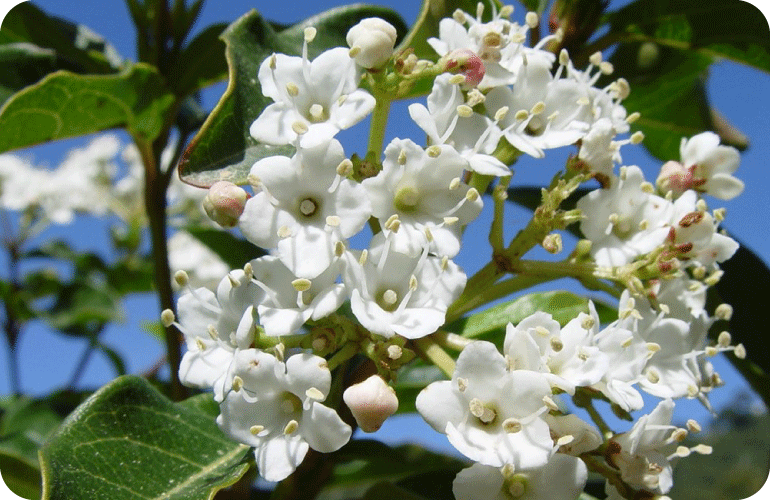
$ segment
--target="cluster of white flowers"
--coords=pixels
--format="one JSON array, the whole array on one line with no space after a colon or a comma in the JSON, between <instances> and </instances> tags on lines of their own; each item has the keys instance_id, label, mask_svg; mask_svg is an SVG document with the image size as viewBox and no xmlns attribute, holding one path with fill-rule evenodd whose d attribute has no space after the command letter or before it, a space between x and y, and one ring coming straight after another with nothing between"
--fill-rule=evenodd
<instances>
[{"instance_id":1,"label":"cluster of white flowers","mask_svg":"<svg viewBox=\"0 0 770 500\"><path fill-rule=\"evenodd\" d=\"M654 187L636 166L621 166L620 147L642 141L640 132L622 140L638 114L628 115L621 103L630 90L622 78L599 89L597 80L614 72L611 64L595 53L584 71L575 68L565 50L556 56L544 48L561 36L558 32L531 48L524 45L527 32L538 25L537 15L529 13L523 26L508 19L513 9L506 6L483 23L481 4L475 17L461 11L440 22L440 38L428 40L440 57L436 64L392 53L396 33L383 20L364 20L348 33L350 49L332 48L311 61L306 54L316 30L307 28L302 57L273 54L261 64L258 75L263 94L274 101L254 121L249 131L258 142L295 147L294 155L265 157L254 164L247 179L252 192L223 181L212 187L205 204L208 214L225 226L238 226L247 239L271 253L226 274L215 291L190 288L179 300L179 322L166 310L163 322L178 325L188 343L179 376L186 385L212 389L222 411L217 423L230 437L254 447L260 475L275 482L295 471L309 449L330 453L344 446L352 430L325 401L329 398L333 368L356 353L386 352L385 380L396 378L388 363L402 356L405 344L433 334L446 323L447 310L466 288L466 275L452 260L461 250L463 229L481 213L482 196L469 180L475 175L508 178L511 172L498 153L501 148L540 159L552 148L578 145L572 172L602 184L577 203L586 244L580 258L598 271L611 268L627 288L620 298L619 320L602 327L594 306L563 326L543 311L507 327L502 354L492 342L476 341L463 346L450 381L432 382L417 397L416 408L426 421L476 464L458 475L453 488L458 500L485 498L572 499L583 489L587 476L585 456L606 457L624 486L664 495L671 487L671 460L708 449L676 447L689 431L670 425L673 398L699 398L708 406L707 393L722 382L706 358L727 350L744 355L726 332L711 346L705 335L714 320L705 311L705 289L720 278L719 264L736 252L736 241L716 231L724 211L709 213L701 193L729 199L743 187L731 174L737 166L736 152L705 134L683 141L681 163L666 163ZM358 82L384 70L394 76L431 69L434 83L426 104L412 103L408 113L429 138L426 148L404 138L394 138L374 160L349 159L335 134L358 123L374 110L377 101ZM664 399L653 412L640 418L630 433L614 434L563 412L559 395L605 399L620 413L643 409L641 390ZM376 430L398 407L394 392L380 376L347 389L343 399L364 431ZM366 248L351 249L351 238L361 234L368 221L374 232ZM350 312L337 312L348 301Z\"/></svg>"}]
</instances>

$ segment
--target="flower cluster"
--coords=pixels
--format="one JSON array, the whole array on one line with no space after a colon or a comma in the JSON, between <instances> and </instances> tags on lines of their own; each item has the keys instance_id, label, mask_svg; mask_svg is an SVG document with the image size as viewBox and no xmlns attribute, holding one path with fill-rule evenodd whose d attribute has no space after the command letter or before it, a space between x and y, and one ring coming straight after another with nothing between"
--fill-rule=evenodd
<instances>
[{"instance_id":1,"label":"flower cluster","mask_svg":"<svg viewBox=\"0 0 770 500\"><path fill-rule=\"evenodd\" d=\"M616 474L608 479L609 495L628 495L631 490L664 495L671 487L671 462L693 451L676 446L689 431L670 425L673 398L698 398L708 406L707 393L721 382L707 358L723 351L745 354L726 332L710 345L705 334L715 320L706 311L705 290L720 278L719 264L735 253L738 243L717 230L725 212L708 210L703 193L726 199L739 193L743 185L731 175L737 166L737 153L706 134L683 140L681 161L664 165L655 185L645 180L641 168L622 165L621 147L643 141L639 132L622 139L639 114L628 114L622 104L630 89L625 79L608 80L614 68L596 52L585 69L577 69L565 50L556 55L546 48L561 38L559 31L531 47L524 45L528 31L538 26L537 14L528 13L524 25L508 20L513 8L505 7L484 22L481 4L475 16L460 11L440 23L439 37L428 41L438 54L438 62L419 61L408 51L394 53L395 31L382 20L365 19L347 34L351 49L332 48L310 61L307 54L316 30L307 28L301 57L275 54L265 59L257 72L262 93L273 101L254 121L249 131L257 142L294 147L293 155L264 157L253 165L248 176L249 193L227 182L213 185L204 204L209 215L224 226L237 226L247 239L270 253L224 275L215 292L190 286L179 300L179 320L166 310L163 322L178 325L188 343L179 376L186 385L212 389L221 409L218 424L230 437L254 447L259 474L273 482L293 473L309 449L331 453L346 444L353 430L334 410L344 400L363 431L375 431L399 404L388 383L416 352L441 367L451 380L433 382L420 393L415 404L423 418L475 464L458 475L454 487L456 498L576 498L587 478L586 460L604 456ZM616 320L603 325L594 306L562 325L546 312L537 312L507 327L502 352L490 341L448 343L461 351L455 362L424 348L447 322L452 306L466 298L467 277L453 260L461 251L464 228L480 215L484 191L498 178L492 234L502 239L501 201L511 176L510 163L522 154L541 160L550 149L577 146L562 180L544 193L539 223L520 232L521 253L500 251L500 271L526 272L521 255L538 242L554 254L562 250L561 238L550 231L579 220L584 239L566 262L574 276L615 281L619 308ZM358 84L400 90L419 77L433 80L427 102L409 105L409 115L428 137L424 147L407 138L372 144L366 158L348 157L335 135L377 112L378 99ZM627 433L615 434L599 419L598 428L567 412L561 398L571 397L581 406L591 406L593 398L608 401L619 414L643 409L641 390L664 400ZM357 354L373 359L378 374L336 396L331 389L332 371ZM580 199L574 212L557 211L559 204L583 182L594 179L601 185Z\"/></svg>"}]
</instances>

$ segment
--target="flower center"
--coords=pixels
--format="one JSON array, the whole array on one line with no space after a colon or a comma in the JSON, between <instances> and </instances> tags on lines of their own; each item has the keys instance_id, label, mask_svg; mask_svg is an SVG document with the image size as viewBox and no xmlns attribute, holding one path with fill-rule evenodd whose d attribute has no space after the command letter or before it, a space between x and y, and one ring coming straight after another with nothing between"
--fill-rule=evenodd
<instances>
[{"instance_id":1,"label":"flower center","mask_svg":"<svg viewBox=\"0 0 770 500\"><path fill-rule=\"evenodd\" d=\"M288 415L294 415L302 410L302 403L298 396L290 392L286 391L281 394L279 401L280 401L280 407L283 412Z\"/></svg>"},{"instance_id":2,"label":"flower center","mask_svg":"<svg viewBox=\"0 0 770 500\"><path fill-rule=\"evenodd\" d=\"M397 191L394 200L394 205L399 211L407 213L414 212L419 203L420 195L419 191L413 186L404 186Z\"/></svg>"},{"instance_id":3,"label":"flower center","mask_svg":"<svg viewBox=\"0 0 770 500\"><path fill-rule=\"evenodd\" d=\"M388 312L392 312L396 310L399 302L399 295L395 290L391 289L386 289L377 294L376 302L382 309Z\"/></svg>"},{"instance_id":4,"label":"flower center","mask_svg":"<svg viewBox=\"0 0 770 500\"><path fill-rule=\"evenodd\" d=\"M491 405L482 403L478 398L473 398L469 403L470 413L477 418L480 423L485 426L493 424L497 419L497 410Z\"/></svg>"},{"instance_id":5,"label":"flower center","mask_svg":"<svg viewBox=\"0 0 770 500\"><path fill-rule=\"evenodd\" d=\"M309 109L308 108L309 120L313 123L317 123L326 121L329 119L329 115L325 108L320 104L315 103L311 105Z\"/></svg>"},{"instance_id":6,"label":"flower center","mask_svg":"<svg viewBox=\"0 0 770 500\"><path fill-rule=\"evenodd\" d=\"M525 133L531 136L538 136L542 135L545 130L545 124L543 120L540 116L533 116L527 125L525 129Z\"/></svg>"},{"instance_id":7,"label":"flower center","mask_svg":"<svg viewBox=\"0 0 770 500\"><path fill-rule=\"evenodd\" d=\"M502 490L506 498L514 500L522 497L526 492L526 477L522 474L516 474L506 479Z\"/></svg>"},{"instance_id":8,"label":"flower center","mask_svg":"<svg viewBox=\"0 0 770 500\"><path fill-rule=\"evenodd\" d=\"M313 216L318 210L318 203L314 200L309 197L302 200L299 205L299 209L302 214L307 217Z\"/></svg>"}]
</instances>

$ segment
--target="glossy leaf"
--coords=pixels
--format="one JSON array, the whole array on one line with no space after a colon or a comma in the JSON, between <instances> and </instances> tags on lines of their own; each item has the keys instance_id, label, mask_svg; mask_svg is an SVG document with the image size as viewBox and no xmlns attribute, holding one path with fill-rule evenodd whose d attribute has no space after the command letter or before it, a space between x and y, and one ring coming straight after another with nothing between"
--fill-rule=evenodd
<instances>
[{"instance_id":1,"label":"glossy leaf","mask_svg":"<svg viewBox=\"0 0 770 500\"><path fill-rule=\"evenodd\" d=\"M417 445L406 445L391 447L375 440L359 439L350 442L337 453L338 464L329 482L318 497L319 500L337 500L353 498L382 498L377 496L369 496L381 491L379 485L386 484L390 485L414 476L445 471L453 475L467 465L462 461L453 457L429 451ZM390 498L413 498L410 496L398 496ZM403 493L409 490L397 488ZM437 489L436 483L430 485Z\"/></svg>"},{"instance_id":2,"label":"glossy leaf","mask_svg":"<svg viewBox=\"0 0 770 500\"><path fill-rule=\"evenodd\" d=\"M678 159L681 137L689 137L714 128L711 111L705 91L704 82L711 58L694 53L663 47L654 50L638 43L620 45L610 59L616 70L612 78L623 77L631 84L631 94L622 102L629 112L639 112L642 116L632 125L632 129L640 130L646 135L643 143L650 153L662 161ZM650 56L649 51L655 52Z\"/></svg>"},{"instance_id":3,"label":"glossy leaf","mask_svg":"<svg viewBox=\"0 0 770 500\"><path fill-rule=\"evenodd\" d=\"M748 2L736 0L638 0L608 15L611 31L618 33L622 41L649 42L681 50L692 51L708 58L723 58L750 65L770 73L770 31L767 21L761 11Z\"/></svg>"},{"instance_id":4,"label":"glossy leaf","mask_svg":"<svg viewBox=\"0 0 770 500\"><path fill-rule=\"evenodd\" d=\"M0 75L0 104L6 101L11 95L25 87L38 81L47 74L60 69L81 73L103 74L116 72L121 67L122 62L115 49L100 36L86 27L47 14L29 2L25 2L13 8L4 19L0 33L0 65L4 68Z\"/></svg>"},{"instance_id":5,"label":"glossy leaf","mask_svg":"<svg viewBox=\"0 0 770 500\"><path fill-rule=\"evenodd\" d=\"M715 292L710 295L711 306L715 307L722 302L731 304L734 309L729 325L722 321L717 322L711 329L709 333L714 340L724 329L732 333L733 343L743 343L747 352L747 359L739 359L730 353L727 357L762 398L766 405L770 406L770 352L767 348L767 330L762 326L760 318L765 316L770 297L770 268L752 251L742 244L732 258L719 265L725 273L715 287ZM751 280L751 285L747 287L747 280Z\"/></svg>"},{"instance_id":6,"label":"glossy leaf","mask_svg":"<svg viewBox=\"0 0 770 500\"><path fill-rule=\"evenodd\" d=\"M301 54L304 28L311 25L318 29L318 36L309 46L309 57L313 58L318 54L331 47L346 46L345 37L347 30L361 19L369 17L381 17L401 27L404 23L398 15L388 9L372 6L355 5L333 9L297 25L278 32L255 11L247 13L227 28L221 36L227 47L225 51L229 74L228 87L220 100L186 150L179 163L180 175L184 181L197 186L207 187L219 180L225 179L238 184L245 184L249 170L257 160L269 156L294 154L291 146L276 147L258 143L249 135L249 127L271 100L263 96L257 77L258 69L263 60L275 51L294 56Z\"/></svg>"},{"instance_id":7,"label":"glossy leaf","mask_svg":"<svg viewBox=\"0 0 770 500\"><path fill-rule=\"evenodd\" d=\"M555 320L563 326L582 312L588 313L588 299L567 291L549 291L529 294L458 320L445 328L467 338L491 341L502 347L506 327L508 323L517 324L527 317L539 311L551 314ZM595 302L597 312L601 311L600 319L603 323L616 319L616 313L611 308Z\"/></svg>"},{"instance_id":8,"label":"glossy leaf","mask_svg":"<svg viewBox=\"0 0 770 500\"><path fill-rule=\"evenodd\" d=\"M79 75L66 71L58 71L47 76L38 83L28 87L11 97L0 109L0 152L58 139L93 133L116 127L126 127L132 134L144 137L149 140L154 139L162 130L166 114L174 99L168 91L160 74L151 66L139 63L127 68L118 75Z\"/></svg>"},{"instance_id":9,"label":"glossy leaf","mask_svg":"<svg viewBox=\"0 0 770 500\"><path fill-rule=\"evenodd\" d=\"M170 83L178 95L186 96L197 90L227 78L227 65L224 54L225 50L225 45L220 38L223 32L227 28L227 24L216 24L208 27L191 41L174 61L170 74Z\"/></svg>"},{"instance_id":10,"label":"glossy leaf","mask_svg":"<svg viewBox=\"0 0 770 500\"><path fill-rule=\"evenodd\" d=\"M4 480L11 490L24 498L39 498L41 489L40 470L38 459L38 450L61 422L61 418L45 403L25 397L8 399L2 403L2 417L0 417L0 468Z\"/></svg>"},{"instance_id":11,"label":"glossy leaf","mask_svg":"<svg viewBox=\"0 0 770 500\"><path fill-rule=\"evenodd\" d=\"M266 254L266 252L244 239L237 237L231 233L216 229L196 228L186 228L188 232L215 253L226 263L233 269L242 268L246 262Z\"/></svg>"},{"instance_id":12,"label":"glossy leaf","mask_svg":"<svg viewBox=\"0 0 770 500\"><path fill-rule=\"evenodd\" d=\"M52 500L80 498L98 500L170 499L186 500L211 499L218 490L235 482L249 468L244 460L250 448L230 440L217 427L212 416L197 410L196 405L174 404L159 393L142 378L127 376L117 379L97 392L87 400L66 420L41 451L41 462L43 469L43 498Z\"/></svg>"}]
</instances>

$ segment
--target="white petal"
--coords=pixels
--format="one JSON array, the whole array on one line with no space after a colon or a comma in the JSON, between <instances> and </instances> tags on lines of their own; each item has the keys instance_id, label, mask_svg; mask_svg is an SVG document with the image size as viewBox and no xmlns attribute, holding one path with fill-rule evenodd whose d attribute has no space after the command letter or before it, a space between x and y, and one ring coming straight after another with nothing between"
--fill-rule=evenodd
<instances>
[{"instance_id":1,"label":"white petal","mask_svg":"<svg viewBox=\"0 0 770 500\"><path fill-rule=\"evenodd\" d=\"M314 403L309 411L304 411L302 421L300 424L300 431L303 437L308 443L312 449L324 453L329 453L337 450L346 444L349 440L352 433L351 427L346 424L333 409L327 407L319 403Z\"/></svg>"},{"instance_id":2,"label":"white petal","mask_svg":"<svg viewBox=\"0 0 770 500\"><path fill-rule=\"evenodd\" d=\"M291 474L301 463L305 456L309 448L308 443L296 435L288 436L280 435L268 440L255 449L255 456L260 475L266 480L272 482L281 481Z\"/></svg>"}]
</instances>

